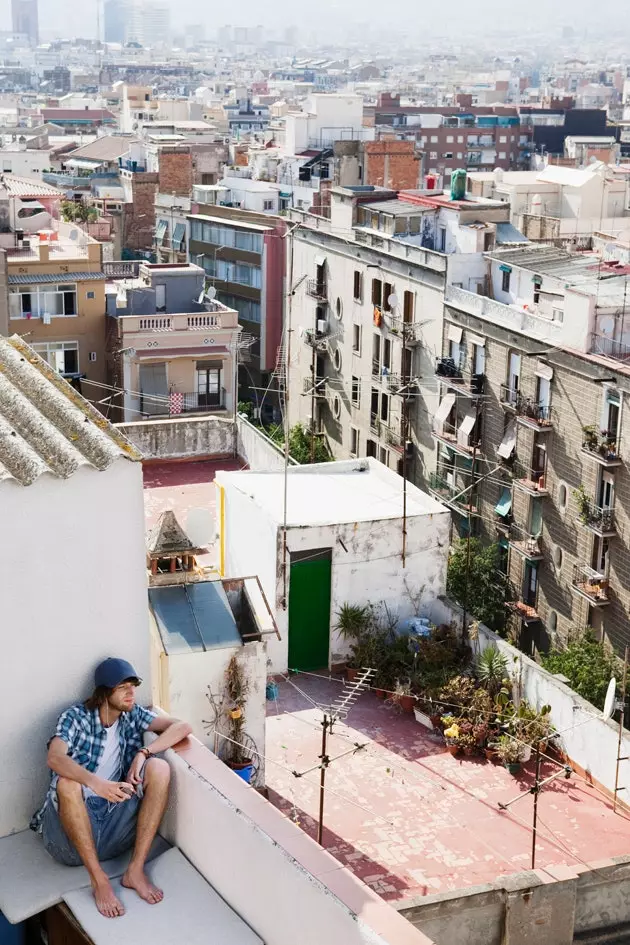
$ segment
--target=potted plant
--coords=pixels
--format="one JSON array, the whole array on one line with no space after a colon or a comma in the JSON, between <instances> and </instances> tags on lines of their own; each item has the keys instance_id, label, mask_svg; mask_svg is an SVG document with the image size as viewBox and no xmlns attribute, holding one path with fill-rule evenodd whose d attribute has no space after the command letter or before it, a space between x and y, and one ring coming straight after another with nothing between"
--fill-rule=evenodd
<instances>
[{"instance_id":1,"label":"potted plant","mask_svg":"<svg viewBox=\"0 0 630 945\"><path fill-rule=\"evenodd\" d=\"M225 674L228 727L228 738L226 752L224 759L225 763L246 782L250 783L253 775L254 767L253 760L243 746L245 730L245 708L247 696L249 692L249 683L244 674L243 669L235 654L230 660Z\"/></svg>"},{"instance_id":2,"label":"potted plant","mask_svg":"<svg viewBox=\"0 0 630 945\"><path fill-rule=\"evenodd\" d=\"M474 735L471 733L462 733L458 739L458 743L465 756L471 756L476 752L477 747Z\"/></svg>"},{"instance_id":3,"label":"potted plant","mask_svg":"<svg viewBox=\"0 0 630 945\"><path fill-rule=\"evenodd\" d=\"M415 701L415 697L412 693L411 686L409 681L402 682L397 679L395 685L391 700L400 707L403 712L407 714L412 714L414 709Z\"/></svg>"},{"instance_id":4,"label":"potted plant","mask_svg":"<svg viewBox=\"0 0 630 945\"><path fill-rule=\"evenodd\" d=\"M474 672L482 687L492 696L496 695L502 687L507 668L507 659L500 651L497 646L489 646L478 656L474 666Z\"/></svg>"},{"instance_id":5,"label":"potted plant","mask_svg":"<svg viewBox=\"0 0 630 945\"><path fill-rule=\"evenodd\" d=\"M498 756L510 774L514 775L518 773L521 767L522 753L522 747L516 739L506 734L502 734L499 738L496 751Z\"/></svg>"},{"instance_id":6,"label":"potted plant","mask_svg":"<svg viewBox=\"0 0 630 945\"><path fill-rule=\"evenodd\" d=\"M598 445L598 439L597 430L594 425L587 425L582 427L582 431L584 436L583 445L586 449L592 450L596 450Z\"/></svg>"},{"instance_id":7,"label":"potted plant","mask_svg":"<svg viewBox=\"0 0 630 945\"><path fill-rule=\"evenodd\" d=\"M578 516L580 521L585 524L589 521L591 509L590 497L587 494L583 484L580 484L578 488L573 490L573 495L576 500L578 507Z\"/></svg>"},{"instance_id":8,"label":"potted plant","mask_svg":"<svg viewBox=\"0 0 630 945\"><path fill-rule=\"evenodd\" d=\"M454 756L458 754L460 749L460 730L458 724L454 721L449 727L444 730L444 735L445 737L447 750Z\"/></svg>"}]
</instances>

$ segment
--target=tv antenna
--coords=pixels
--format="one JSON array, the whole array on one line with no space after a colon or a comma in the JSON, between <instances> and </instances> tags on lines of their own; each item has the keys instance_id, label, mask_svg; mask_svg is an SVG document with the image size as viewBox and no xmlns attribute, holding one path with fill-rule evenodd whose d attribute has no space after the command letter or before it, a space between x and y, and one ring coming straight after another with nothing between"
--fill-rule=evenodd
<instances>
[{"instance_id":1,"label":"tv antenna","mask_svg":"<svg viewBox=\"0 0 630 945\"><path fill-rule=\"evenodd\" d=\"M361 743L355 742L353 747L331 758L327 753L327 742L328 734L333 734L333 725L340 720L345 720L351 707L355 704L359 696L368 689L369 685L376 673L374 668L363 667L356 678L350 682L346 682L339 697L328 707L316 706L324 711L321 723L322 729L322 738L320 759L319 764L314 765L302 772L292 771L294 777L299 778L315 770L320 770L320 791L317 842L323 846L323 828L325 797L325 782L327 770L331 763L351 754L355 754L367 747L367 742Z\"/></svg>"}]
</instances>

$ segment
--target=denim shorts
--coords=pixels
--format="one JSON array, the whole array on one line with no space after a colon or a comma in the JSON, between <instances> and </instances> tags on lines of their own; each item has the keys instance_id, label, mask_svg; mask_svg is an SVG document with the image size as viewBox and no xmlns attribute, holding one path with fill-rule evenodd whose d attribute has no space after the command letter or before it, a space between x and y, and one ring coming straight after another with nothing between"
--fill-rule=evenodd
<instances>
[{"instance_id":1,"label":"denim shorts","mask_svg":"<svg viewBox=\"0 0 630 945\"><path fill-rule=\"evenodd\" d=\"M141 785L139 793L122 802L114 803L95 795L88 796L85 801L98 857L101 862L118 856L130 849L135 841L137 819L141 800ZM42 839L47 852L57 861L67 866L78 866L82 864L81 858L65 832L56 805L49 798L44 811L42 821Z\"/></svg>"}]
</instances>

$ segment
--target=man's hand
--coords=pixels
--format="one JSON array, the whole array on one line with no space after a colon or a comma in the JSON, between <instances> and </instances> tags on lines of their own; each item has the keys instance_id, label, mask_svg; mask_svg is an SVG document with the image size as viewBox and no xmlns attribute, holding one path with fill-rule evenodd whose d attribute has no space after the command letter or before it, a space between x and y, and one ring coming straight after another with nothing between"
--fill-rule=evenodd
<instances>
[{"instance_id":1,"label":"man's hand","mask_svg":"<svg viewBox=\"0 0 630 945\"><path fill-rule=\"evenodd\" d=\"M134 793L133 788L128 784L124 782L116 782L110 781L100 778L95 778L93 783L88 786L93 790L95 794L113 803L119 803L128 800Z\"/></svg>"},{"instance_id":2,"label":"man's hand","mask_svg":"<svg viewBox=\"0 0 630 945\"><path fill-rule=\"evenodd\" d=\"M132 762L126 777L126 779L134 788L138 785L142 783L142 769L147 759L144 753L139 752L135 756Z\"/></svg>"}]
</instances>

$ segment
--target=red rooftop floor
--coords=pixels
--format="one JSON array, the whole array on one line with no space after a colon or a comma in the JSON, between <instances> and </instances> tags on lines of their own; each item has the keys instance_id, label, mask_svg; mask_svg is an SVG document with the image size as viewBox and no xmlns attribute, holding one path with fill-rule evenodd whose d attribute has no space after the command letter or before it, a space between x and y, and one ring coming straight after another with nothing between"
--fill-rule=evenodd
<instances>
[{"instance_id":1,"label":"red rooftop floor","mask_svg":"<svg viewBox=\"0 0 630 945\"><path fill-rule=\"evenodd\" d=\"M502 767L484 759L452 757L445 749L441 737L434 736L413 719L368 692L361 696L344 721L337 724L327 750L331 758L350 749L355 741L368 747L331 763L326 778L324 847L384 899L398 900L485 883L531 867L533 797L529 794L505 812L498 807L529 788L534 780L532 762L515 778ZM272 802L315 838L319 795L319 770L296 779L291 771L302 772L319 764L322 714L309 700L324 706L340 695L341 684L300 674L291 679L303 694L287 682L280 682L278 701L268 703L266 776ZM630 815L613 813L611 801L577 776L553 782L540 794L536 867L583 864L630 852ZM541 770L544 779L560 767L547 762Z\"/></svg>"},{"instance_id":2,"label":"red rooftop floor","mask_svg":"<svg viewBox=\"0 0 630 945\"><path fill-rule=\"evenodd\" d=\"M218 470L232 471L247 468L240 459L185 461L147 464L143 466L145 521L147 536L163 511L172 510L185 532L187 528L188 516L191 510L202 509L209 511L216 522L216 488L213 481ZM207 555L198 556L198 563L204 567L213 566L216 562L215 548L211 547Z\"/></svg>"}]
</instances>

